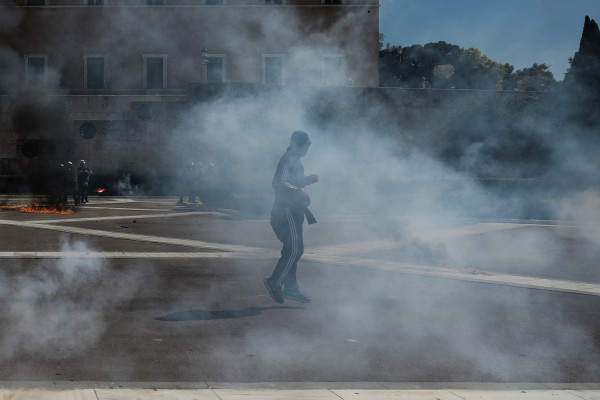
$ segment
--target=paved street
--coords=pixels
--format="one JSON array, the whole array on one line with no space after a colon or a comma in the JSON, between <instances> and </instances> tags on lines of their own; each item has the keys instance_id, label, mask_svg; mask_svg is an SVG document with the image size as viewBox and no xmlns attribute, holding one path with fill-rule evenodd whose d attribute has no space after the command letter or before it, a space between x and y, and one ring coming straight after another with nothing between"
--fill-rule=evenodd
<instances>
[{"instance_id":1,"label":"paved street","mask_svg":"<svg viewBox=\"0 0 600 400\"><path fill-rule=\"evenodd\" d=\"M176 206L176 198L94 197L72 215L28 213L5 209L0 212L1 319L0 376L4 387L45 387L49 381L58 387L143 387L160 389L226 387L230 383L275 387L296 382L303 390L308 382L347 382L345 388L380 389L417 381L424 387L461 382L514 385L585 384L587 389L600 382L600 273L597 269L600 247L569 221L463 221L390 236L377 229L377 218L367 215L318 215L319 224L305 227L305 254L297 272L302 290L313 299L308 305L288 301L280 305L269 298L261 279L270 273L281 250L265 216L242 215L230 210L211 210L199 205ZM31 199L4 197L4 204L26 204Z\"/></svg>"}]
</instances>

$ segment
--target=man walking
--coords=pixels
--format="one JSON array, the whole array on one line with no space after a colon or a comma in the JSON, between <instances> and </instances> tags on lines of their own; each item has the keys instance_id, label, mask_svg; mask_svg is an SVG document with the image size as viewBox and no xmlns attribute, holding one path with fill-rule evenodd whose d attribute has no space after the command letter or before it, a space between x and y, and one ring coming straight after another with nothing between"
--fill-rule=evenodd
<instances>
[{"instance_id":1,"label":"man walking","mask_svg":"<svg viewBox=\"0 0 600 400\"><path fill-rule=\"evenodd\" d=\"M283 303L285 298L305 303L311 300L300 292L296 277L297 263L304 251L302 231L302 227L305 216L309 224L315 224L316 220L308 208L310 201L305 186L319 182L319 176L315 174L308 176L304 176L304 168L299 159L306 155L311 143L308 134L303 131L294 131L291 137L290 146L280 159L272 183L275 193L275 200L271 212L271 225L277 237L283 244L281 256L270 277L264 279L264 283L271 297L279 303Z\"/></svg>"}]
</instances>

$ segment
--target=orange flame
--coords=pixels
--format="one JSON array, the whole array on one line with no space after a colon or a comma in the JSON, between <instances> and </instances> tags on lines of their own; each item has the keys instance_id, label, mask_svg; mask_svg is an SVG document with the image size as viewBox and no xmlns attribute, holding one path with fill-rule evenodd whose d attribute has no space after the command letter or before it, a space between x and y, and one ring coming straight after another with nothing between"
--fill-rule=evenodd
<instances>
[{"instance_id":1,"label":"orange flame","mask_svg":"<svg viewBox=\"0 0 600 400\"><path fill-rule=\"evenodd\" d=\"M0 209L12 210L16 210L22 212L29 212L49 214L72 214L76 212L71 208L66 207L66 208L54 206L39 206L35 200L34 202L27 206L7 205L9 206L0 206Z\"/></svg>"},{"instance_id":2,"label":"orange flame","mask_svg":"<svg viewBox=\"0 0 600 400\"><path fill-rule=\"evenodd\" d=\"M94 191L97 193L103 193L107 190L104 188L98 188Z\"/></svg>"}]
</instances>

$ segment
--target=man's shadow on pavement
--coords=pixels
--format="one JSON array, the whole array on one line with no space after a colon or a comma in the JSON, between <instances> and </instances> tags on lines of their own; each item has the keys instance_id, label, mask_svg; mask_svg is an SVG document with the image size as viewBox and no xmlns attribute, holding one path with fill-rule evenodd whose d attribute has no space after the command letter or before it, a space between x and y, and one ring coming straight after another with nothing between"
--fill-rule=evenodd
<instances>
[{"instance_id":1,"label":"man's shadow on pavement","mask_svg":"<svg viewBox=\"0 0 600 400\"><path fill-rule=\"evenodd\" d=\"M193 310L170 313L162 317L155 318L156 320L165 321L182 321L205 320L240 318L260 316L263 311L281 309L304 309L304 307L278 306L272 306L270 307L247 307L242 309L232 310L206 311L208 310Z\"/></svg>"}]
</instances>

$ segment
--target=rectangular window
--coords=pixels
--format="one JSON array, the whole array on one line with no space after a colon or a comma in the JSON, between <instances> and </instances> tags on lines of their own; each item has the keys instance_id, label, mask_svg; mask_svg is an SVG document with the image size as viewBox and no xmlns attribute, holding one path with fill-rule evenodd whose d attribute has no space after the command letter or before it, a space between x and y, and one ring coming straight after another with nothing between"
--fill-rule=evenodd
<instances>
[{"instance_id":1,"label":"rectangular window","mask_svg":"<svg viewBox=\"0 0 600 400\"><path fill-rule=\"evenodd\" d=\"M103 5L105 4L105 0L86 0L86 4L89 5Z\"/></svg>"},{"instance_id":2,"label":"rectangular window","mask_svg":"<svg viewBox=\"0 0 600 400\"><path fill-rule=\"evenodd\" d=\"M166 55L144 55L144 88L149 89L166 89Z\"/></svg>"},{"instance_id":3,"label":"rectangular window","mask_svg":"<svg viewBox=\"0 0 600 400\"><path fill-rule=\"evenodd\" d=\"M165 0L146 0L146 4L149 5L163 5L165 4Z\"/></svg>"},{"instance_id":4,"label":"rectangular window","mask_svg":"<svg viewBox=\"0 0 600 400\"><path fill-rule=\"evenodd\" d=\"M27 0L26 4L29 5L46 5L46 0Z\"/></svg>"},{"instance_id":5,"label":"rectangular window","mask_svg":"<svg viewBox=\"0 0 600 400\"><path fill-rule=\"evenodd\" d=\"M216 55L208 55L207 74L207 81L211 83L221 83L226 81L225 68L226 64L226 60L225 55Z\"/></svg>"},{"instance_id":6,"label":"rectangular window","mask_svg":"<svg viewBox=\"0 0 600 400\"><path fill-rule=\"evenodd\" d=\"M263 55L263 83L267 85L284 85L284 55Z\"/></svg>"},{"instance_id":7,"label":"rectangular window","mask_svg":"<svg viewBox=\"0 0 600 400\"><path fill-rule=\"evenodd\" d=\"M264 0L264 4L267 5L283 5L283 1L285 0Z\"/></svg>"},{"instance_id":8,"label":"rectangular window","mask_svg":"<svg viewBox=\"0 0 600 400\"><path fill-rule=\"evenodd\" d=\"M223 5L223 0L205 0L205 5Z\"/></svg>"},{"instance_id":9,"label":"rectangular window","mask_svg":"<svg viewBox=\"0 0 600 400\"><path fill-rule=\"evenodd\" d=\"M85 80L84 89L105 89L105 78L106 56L101 56L91 55L89 56L85 56L84 73L84 82Z\"/></svg>"},{"instance_id":10,"label":"rectangular window","mask_svg":"<svg viewBox=\"0 0 600 400\"><path fill-rule=\"evenodd\" d=\"M330 86L341 86L343 82L344 71L343 68L343 57L339 55L327 55L324 57L323 72L323 80L325 85Z\"/></svg>"},{"instance_id":11,"label":"rectangular window","mask_svg":"<svg viewBox=\"0 0 600 400\"><path fill-rule=\"evenodd\" d=\"M322 0L322 4L333 5L339 5L344 4L344 0Z\"/></svg>"},{"instance_id":12,"label":"rectangular window","mask_svg":"<svg viewBox=\"0 0 600 400\"><path fill-rule=\"evenodd\" d=\"M46 85L47 57L44 55L25 55L25 71L26 81L29 86L33 86L38 87Z\"/></svg>"}]
</instances>

